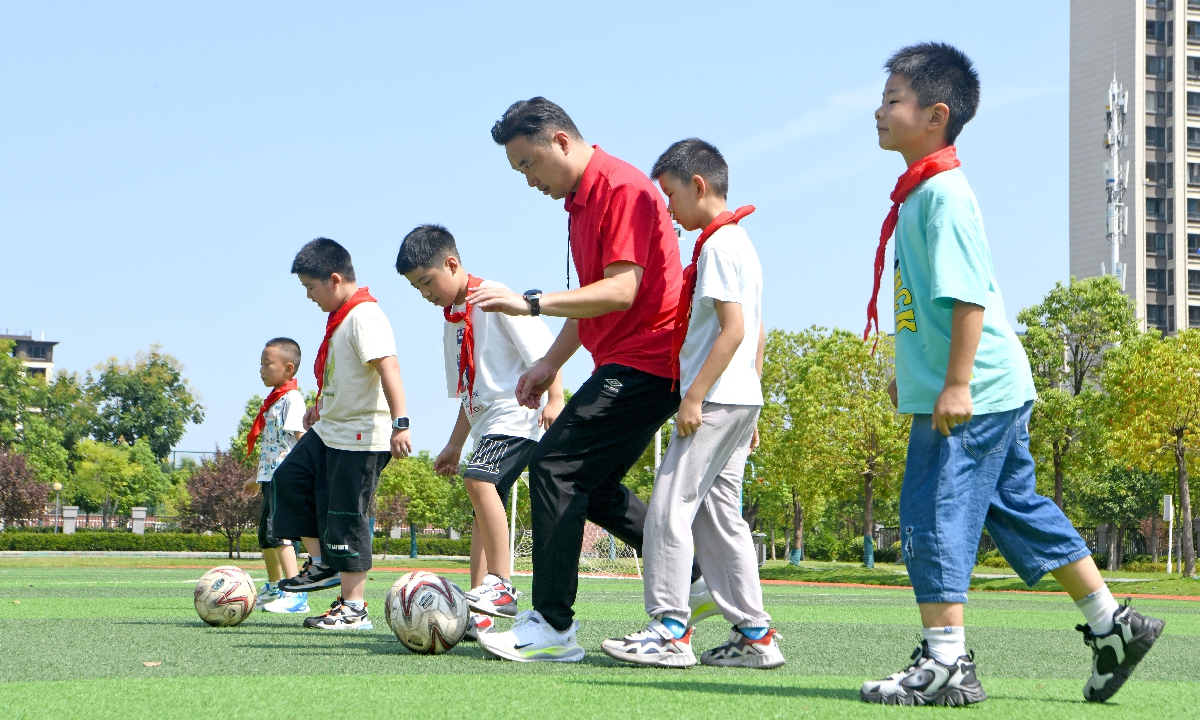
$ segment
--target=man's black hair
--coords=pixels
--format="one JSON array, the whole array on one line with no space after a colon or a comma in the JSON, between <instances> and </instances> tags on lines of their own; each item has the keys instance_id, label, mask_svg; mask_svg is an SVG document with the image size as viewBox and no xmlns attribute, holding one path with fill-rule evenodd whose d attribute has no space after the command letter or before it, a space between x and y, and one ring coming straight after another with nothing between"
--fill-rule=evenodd
<instances>
[{"instance_id":1,"label":"man's black hair","mask_svg":"<svg viewBox=\"0 0 1200 720\"><path fill-rule=\"evenodd\" d=\"M307 243L296 255L291 268L291 273L305 275L322 281L328 280L333 273L339 273L344 279L355 282L355 274L350 255L346 249L334 240L320 237Z\"/></svg>"},{"instance_id":2,"label":"man's black hair","mask_svg":"<svg viewBox=\"0 0 1200 720\"><path fill-rule=\"evenodd\" d=\"M966 54L949 44L930 42L917 44L900 49L885 63L885 68L889 73L906 77L917 96L917 100L922 107L929 107L937 103L945 103L950 111L946 131L946 142L953 144L967 122L975 116L980 100L980 80L972 62Z\"/></svg>"},{"instance_id":3,"label":"man's black hair","mask_svg":"<svg viewBox=\"0 0 1200 720\"><path fill-rule=\"evenodd\" d=\"M403 240L396 259L396 269L399 274L406 274L418 269L440 267L447 257L452 256L461 259L453 236L445 227L437 224L425 224L417 227L408 233Z\"/></svg>"},{"instance_id":4,"label":"man's black hair","mask_svg":"<svg viewBox=\"0 0 1200 720\"><path fill-rule=\"evenodd\" d=\"M656 161L649 176L656 180L666 173L685 183L689 183L696 174L703 178L714 193L722 199L728 198L728 165L716 147L705 141L693 137L673 143Z\"/></svg>"},{"instance_id":5,"label":"man's black hair","mask_svg":"<svg viewBox=\"0 0 1200 720\"><path fill-rule=\"evenodd\" d=\"M491 129L491 137L497 145L505 145L518 135L523 135L532 142L545 142L554 132L563 131L574 138L582 140L581 134L568 114L559 106L546 98L538 96L527 100L523 100L513 103Z\"/></svg>"},{"instance_id":6,"label":"man's black hair","mask_svg":"<svg viewBox=\"0 0 1200 720\"><path fill-rule=\"evenodd\" d=\"M264 347L273 347L279 349L286 361L292 363L295 369L299 369L300 363L302 358L301 349L298 343L291 338L281 337L270 339Z\"/></svg>"}]
</instances>

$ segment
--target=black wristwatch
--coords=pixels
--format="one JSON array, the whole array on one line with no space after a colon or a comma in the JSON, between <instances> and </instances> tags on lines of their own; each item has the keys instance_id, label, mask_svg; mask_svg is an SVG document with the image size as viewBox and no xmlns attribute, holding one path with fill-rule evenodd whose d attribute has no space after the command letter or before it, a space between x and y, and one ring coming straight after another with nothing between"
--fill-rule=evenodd
<instances>
[{"instance_id":1,"label":"black wristwatch","mask_svg":"<svg viewBox=\"0 0 1200 720\"><path fill-rule=\"evenodd\" d=\"M410 426L410 422L408 417L398 417L393 420L391 426L395 430L407 430Z\"/></svg>"},{"instance_id":2,"label":"black wristwatch","mask_svg":"<svg viewBox=\"0 0 1200 720\"><path fill-rule=\"evenodd\" d=\"M542 291L537 289L532 289L524 292L522 297L526 300L530 307L531 316L539 316L541 311L540 306L540 302Z\"/></svg>"}]
</instances>

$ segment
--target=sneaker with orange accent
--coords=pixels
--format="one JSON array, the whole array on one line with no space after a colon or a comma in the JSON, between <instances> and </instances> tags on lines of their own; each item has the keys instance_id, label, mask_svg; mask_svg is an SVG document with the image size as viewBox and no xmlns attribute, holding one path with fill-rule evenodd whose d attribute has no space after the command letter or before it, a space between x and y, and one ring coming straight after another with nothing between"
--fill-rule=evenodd
<instances>
[{"instance_id":1,"label":"sneaker with orange accent","mask_svg":"<svg viewBox=\"0 0 1200 720\"><path fill-rule=\"evenodd\" d=\"M692 629L688 629L682 638L676 638L673 632L658 619L653 619L645 629L620 638L614 638L603 641L602 646L603 652L614 659L635 664L663 667L684 668L695 666L697 662L691 646Z\"/></svg>"},{"instance_id":2,"label":"sneaker with orange accent","mask_svg":"<svg viewBox=\"0 0 1200 720\"><path fill-rule=\"evenodd\" d=\"M373 625L369 619L365 601L362 610L355 610L345 603L342 597L338 597L331 605L330 609L321 615L316 617L305 618L303 627L327 630L373 630Z\"/></svg>"},{"instance_id":3,"label":"sneaker with orange accent","mask_svg":"<svg viewBox=\"0 0 1200 720\"><path fill-rule=\"evenodd\" d=\"M781 666L786 662L777 642L783 638L775 629L769 629L761 639L755 640L745 635L735 626L731 631L729 640L724 644L704 652L699 660L703 665L714 666L741 667L760 669L769 669Z\"/></svg>"}]
</instances>

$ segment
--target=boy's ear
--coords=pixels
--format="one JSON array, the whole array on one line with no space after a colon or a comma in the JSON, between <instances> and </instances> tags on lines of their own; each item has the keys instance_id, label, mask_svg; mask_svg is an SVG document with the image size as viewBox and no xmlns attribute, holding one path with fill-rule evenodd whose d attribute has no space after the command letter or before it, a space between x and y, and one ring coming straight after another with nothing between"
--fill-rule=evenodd
<instances>
[{"instance_id":1,"label":"boy's ear","mask_svg":"<svg viewBox=\"0 0 1200 720\"><path fill-rule=\"evenodd\" d=\"M461 267L461 263L458 258L453 255L447 255L444 261L444 265L451 274L455 274Z\"/></svg>"},{"instance_id":2,"label":"boy's ear","mask_svg":"<svg viewBox=\"0 0 1200 720\"><path fill-rule=\"evenodd\" d=\"M705 197L707 193L707 183L703 177L697 174L692 177L691 182L696 192L697 199L701 199Z\"/></svg>"},{"instance_id":3,"label":"boy's ear","mask_svg":"<svg viewBox=\"0 0 1200 720\"><path fill-rule=\"evenodd\" d=\"M947 104L943 103L936 103L925 110L929 113L929 119L927 125L931 130L940 130L944 131L947 127L950 114L950 111Z\"/></svg>"},{"instance_id":4,"label":"boy's ear","mask_svg":"<svg viewBox=\"0 0 1200 720\"><path fill-rule=\"evenodd\" d=\"M346 280L341 274L336 272L332 272L327 280L323 281L335 286L339 285Z\"/></svg>"}]
</instances>

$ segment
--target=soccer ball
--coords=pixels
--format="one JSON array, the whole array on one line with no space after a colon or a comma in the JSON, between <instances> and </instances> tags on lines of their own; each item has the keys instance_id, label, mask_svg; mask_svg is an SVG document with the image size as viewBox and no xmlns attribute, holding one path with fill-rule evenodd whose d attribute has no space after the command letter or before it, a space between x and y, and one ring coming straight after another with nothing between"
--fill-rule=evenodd
<instances>
[{"instance_id":1,"label":"soccer ball","mask_svg":"<svg viewBox=\"0 0 1200 720\"><path fill-rule=\"evenodd\" d=\"M234 566L219 566L205 573L196 586L194 593L195 609L202 620L212 626L225 627L236 626L246 619L255 609L256 593L252 578L241 568Z\"/></svg>"},{"instance_id":2,"label":"soccer ball","mask_svg":"<svg viewBox=\"0 0 1200 720\"><path fill-rule=\"evenodd\" d=\"M385 614L389 625L401 643L415 654L441 654L447 652L460 642L466 632L469 622L468 604L462 589L445 578L423 571L410 573L396 581L388 593L388 604Z\"/></svg>"}]
</instances>

